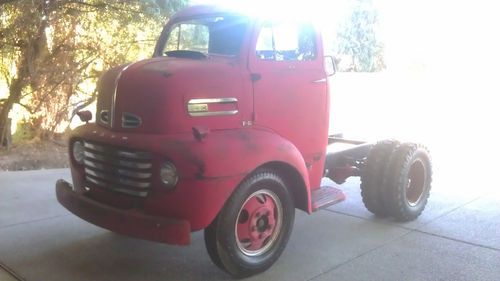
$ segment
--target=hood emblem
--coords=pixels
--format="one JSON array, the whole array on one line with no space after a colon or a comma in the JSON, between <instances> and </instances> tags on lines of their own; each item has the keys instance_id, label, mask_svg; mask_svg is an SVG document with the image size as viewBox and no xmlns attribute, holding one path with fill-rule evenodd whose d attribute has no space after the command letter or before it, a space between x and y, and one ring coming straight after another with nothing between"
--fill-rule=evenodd
<instances>
[{"instance_id":1,"label":"hood emblem","mask_svg":"<svg viewBox=\"0 0 500 281\"><path fill-rule=\"evenodd\" d=\"M140 127L142 123L142 119L138 116L130 113L125 112L122 116L122 127L125 128L136 128Z\"/></svg>"}]
</instances>

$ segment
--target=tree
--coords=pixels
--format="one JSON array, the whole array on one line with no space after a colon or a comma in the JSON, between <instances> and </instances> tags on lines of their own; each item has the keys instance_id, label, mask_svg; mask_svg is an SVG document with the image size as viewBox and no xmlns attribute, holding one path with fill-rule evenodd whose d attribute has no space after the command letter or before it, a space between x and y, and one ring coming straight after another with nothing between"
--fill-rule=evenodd
<instances>
[{"instance_id":1,"label":"tree","mask_svg":"<svg viewBox=\"0 0 500 281\"><path fill-rule=\"evenodd\" d=\"M350 66L347 70L359 72L370 72L379 71L385 68L383 53L383 44L378 40L376 31L378 24L378 13L373 4L372 0L356 0L350 16L341 27L337 37L338 50L340 54L345 55L351 58Z\"/></svg>"},{"instance_id":2,"label":"tree","mask_svg":"<svg viewBox=\"0 0 500 281\"><path fill-rule=\"evenodd\" d=\"M0 79L4 80L8 86L8 94L0 108L0 128L4 128L9 114L14 104L20 104L30 113L33 125L40 132L53 132L61 122L68 119L68 111L75 106L80 108L96 99L95 84L102 71L108 68L150 55L157 37L167 17L186 4L186 0L169 1L165 0L132 0L128 1L76 0L2 0L0 4ZM5 130L0 130L0 144L5 137Z\"/></svg>"}]
</instances>

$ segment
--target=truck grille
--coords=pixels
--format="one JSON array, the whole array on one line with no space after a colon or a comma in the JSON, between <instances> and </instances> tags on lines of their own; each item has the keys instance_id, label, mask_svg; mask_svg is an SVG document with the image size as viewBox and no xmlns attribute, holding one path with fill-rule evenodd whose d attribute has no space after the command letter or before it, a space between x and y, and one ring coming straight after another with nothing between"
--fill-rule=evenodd
<instances>
[{"instance_id":1,"label":"truck grille","mask_svg":"<svg viewBox=\"0 0 500 281\"><path fill-rule=\"evenodd\" d=\"M152 155L148 152L124 150L109 146L98 144L92 142L84 141L84 164L85 178L87 182L99 187L134 196L145 197L148 195L151 186L152 168Z\"/></svg>"}]
</instances>

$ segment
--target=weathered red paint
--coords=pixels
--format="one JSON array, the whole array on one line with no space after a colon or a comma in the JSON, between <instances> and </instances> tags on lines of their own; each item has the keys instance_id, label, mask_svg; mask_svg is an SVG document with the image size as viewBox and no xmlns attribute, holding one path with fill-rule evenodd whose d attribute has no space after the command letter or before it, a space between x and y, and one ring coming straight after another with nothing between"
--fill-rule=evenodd
<instances>
[{"instance_id":1,"label":"weathered red paint","mask_svg":"<svg viewBox=\"0 0 500 281\"><path fill-rule=\"evenodd\" d=\"M80 204L79 208L71 207L78 198L93 200L99 205L110 206L109 213L116 209L139 209L144 215L186 222L192 232L207 227L219 212L230 195L241 182L256 169L269 163L291 166L303 181L297 185L305 191L307 206L304 211L311 212L311 191L319 187L324 168L325 156L328 139L328 84L313 82L326 78L323 55L321 36L316 37L317 55L314 60L306 62L272 62L260 61L255 57L256 37L263 23L255 19L246 33L240 55L235 57L215 56L202 60L165 57L157 57L132 64L117 67L104 74L100 81L97 114L114 106L114 126L99 121L81 126L72 133L70 142L81 139L118 147L150 152L154 155L152 191L146 198L137 198L101 189L85 182L83 167L71 159L71 170L76 197L64 206L91 222L116 230L114 219L97 221L82 214L88 212L85 208L92 208L92 204ZM193 117L188 114L186 106L189 99L236 98L238 103L210 105L210 110L238 110L238 114L223 116ZM181 178L173 190L166 189L160 182L159 167L166 158L175 164ZM207 6L201 6L187 9L175 15L167 25L166 30L176 21L204 14L223 14L229 11ZM120 127L121 117L124 112L130 112L142 118L142 125L137 128L124 128ZM130 224L124 223L120 229L121 233L152 240L152 235L142 235ZM180 237L178 231L171 235L163 231L163 242L184 244L190 237ZM125 213L120 213L120 219L124 221L135 219ZM62 191L57 188L58 196L62 196ZM260 78L252 81L256 73Z\"/></svg>"}]
</instances>

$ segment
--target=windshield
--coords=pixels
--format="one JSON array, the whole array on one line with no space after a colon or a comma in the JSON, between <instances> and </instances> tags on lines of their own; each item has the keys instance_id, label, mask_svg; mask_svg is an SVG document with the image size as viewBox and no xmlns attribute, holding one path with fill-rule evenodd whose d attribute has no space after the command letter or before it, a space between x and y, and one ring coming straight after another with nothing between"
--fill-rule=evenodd
<instances>
[{"instance_id":1,"label":"windshield","mask_svg":"<svg viewBox=\"0 0 500 281\"><path fill-rule=\"evenodd\" d=\"M171 27L164 46L162 50L162 55L171 56L189 56L193 57L193 53L202 54L215 54L235 56L239 54L245 32L247 31L248 20L240 16L211 16L178 22Z\"/></svg>"}]
</instances>

